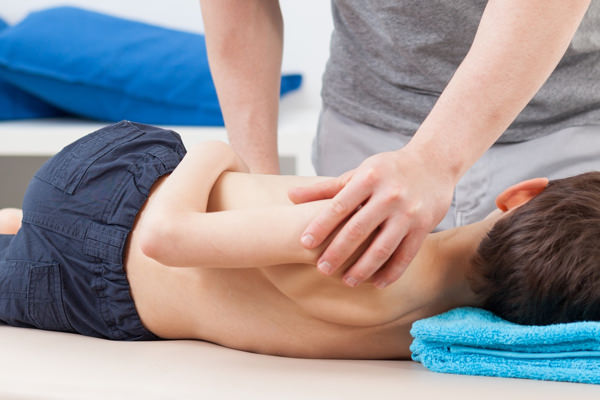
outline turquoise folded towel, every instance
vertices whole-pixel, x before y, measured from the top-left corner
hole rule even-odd
[[[600,322],[578,322],[540,326],[529,326],[512,323],[502,319],[485,310],[465,307],[454,309],[442,314],[415,322],[410,330],[414,340],[410,347],[413,360],[420,362],[431,371],[450,373],[550,380],[600,384]]]

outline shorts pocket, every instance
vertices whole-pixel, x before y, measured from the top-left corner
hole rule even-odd
[[[29,282],[27,296],[28,313],[31,320],[37,328],[50,330],[67,331],[72,330],[69,324],[65,313],[62,295],[62,283],[60,273],[60,268],[58,264],[33,263],[29,265]]]
[[[67,319],[64,309],[59,265],[54,263],[31,262],[18,260],[19,261],[0,261],[0,319],[11,325],[18,326],[26,326],[49,330],[66,331],[72,331]]]
[[[42,166],[35,176],[68,194],[74,193],[88,168],[96,161],[120,145],[132,141],[145,133],[128,121],[123,121],[116,124],[111,125],[94,132],[82,138],[67,146]]]

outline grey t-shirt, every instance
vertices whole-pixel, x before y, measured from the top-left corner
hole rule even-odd
[[[350,118],[386,130],[412,135],[429,112],[471,45],[487,1],[478,0],[428,1],[416,0],[332,0],[334,27],[330,56],[324,76],[322,94],[324,103]],[[583,21],[563,58],[549,79],[500,139],[499,142],[514,142],[535,138],[568,126],[600,123],[600,1],[592,1]]]

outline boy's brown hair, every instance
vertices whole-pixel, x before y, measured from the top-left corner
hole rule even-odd
[[[509,321],[523,324],[540,325],[586,320],[600,320],[600,172],[591,172],[572,177],[551,181],[544,191],[497,222],[481,242],[472,262],[472,268],[469,278],[470,284],[482,301],[482,307]]]

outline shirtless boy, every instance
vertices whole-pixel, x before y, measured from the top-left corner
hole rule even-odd
[[[124,121],[93,133],[68,146],[40,169],[30,184],[23,203],[22,227],[13,221],[18,211],[6,210],[0,217],[0,264],[0,320],[11,325],[66,331],[118,340],[199,339],[246,351],[296,357],[385,359],[409,357],[411,322],[460,306],[482,304],[467,279],[473,257],[482,238],[505,213],[498,211],[478,223],[429,235],[419,253],[400,279],[382,290],[367,281],[353,288],[343,283],[344,267],[326,277],[314,267],[321,249],[307,250],[299,244],[300,233],[328,201],[293,205],[287,197],[288,189],[328,178],[258,175],[248,174],[243,163],[226,143],[204,142],[185,151],[177,133]],[[513,210],[545,189],[548,179],[538,178],[511,187],[498,197],[498,205],[506,211]]]

